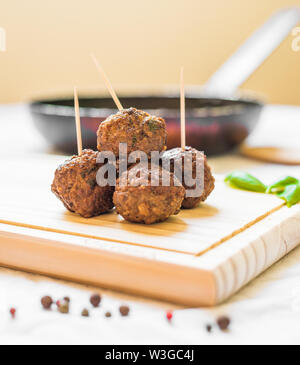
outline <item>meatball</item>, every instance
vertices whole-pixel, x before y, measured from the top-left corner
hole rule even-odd
[[[153,170],[145,168],[140,168],[138,172],[133,168],[129,170],[128,175],[121,176],[117,181],[116,189],[114,193],[113,200],[117,211],[126,221],[149,224],[165,221],[171,215],[178,214],[183,200],[185,191],[183,187],[172,173],[166,172],[170,177],[170,186],[162,186],[162,169],[159,165],[158,168]],[[151,186],[151,179],[157,180],[157,186]],[[119,180],[123,178],[127,184],[121,185]]]
[[[158,117],[152,116],[146,112],[132,108],[121,110],[116,114],[110,116],[100,124],[97,133],[97,147],[99,151],[112,151],[115,155],[119,155],[119,143],[127,143],[127,155],[134,151],[144,151],[149,157],[152,151],[158,151],[160,152],[166,149],[166,139],[167,135],[166,130],[166,125],[164,119]]]
[[[96,177],[97,171],[103,165],[96,162],[98,152],[90,150],[84,150],[80,156],[75,155],[66,161],[56,169],[54,179],[51,188],[52,192],[58,197],[69,211],[77,213],[86,218],[98,215],[107,212],[113,208],[113,197],[114,187],[109,185],[102,187],[97,184]]]
[[[206,156],[202,153],[191,147],[186,146],[184,151],[180,148],[174,148],[170,150],[164,152],[162,156],[162,161],[166,160],[170,162],[170,171],[174,173],[174,165],[175,161],[182,160],[182,181],[183,186],[187,189],[191,189],[195,188],[196,184],[192,186],[187,186],[184,181],[184,162],[187,157],[190,156],[192,157],[191,166],[192,164],[192,178],[196,179],[196,154],[198,151],[198,157],[204,164],[204,185],[202,194],[200,196],[192,197],[187,197],[186,194],[182,204],[182,208],[190,209],[195,207],[201,202],[205,201],[214,188],[214,183],[215,179],[212,175],[210,167],[207,163]],[[190,154],[186,154],[186,152],[191,152]],[[179,178],[179,176],[176,177]]]

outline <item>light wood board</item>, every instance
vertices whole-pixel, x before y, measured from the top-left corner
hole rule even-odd
[[[95,218],[85,219],[66,211],[59,200],[49,191],[55,168],[63,161],[62,157],[41,155],[28,158],[12,158],[8,156],[1,161],[0,218],[0,264],[7,266],[67,279],[94,284],[188,305],[214,305],[225,299],[285,254],[300,242],[300,204],[290,209],[283,206],[282,201],[273,196],[241,191],[229,188],[223,182],[221,177],[217,177],[216,188],[205,204],[193,210],[184,210],[165,222],[149,226],[127,223],[113,211]]]
[[[273,163],[291,165],[300,165],[300,150],[298,149],[274,147],[270,147],[250,146],[245,143],[240,148],[240,152],[245,156],[259,160],[265,161]]]

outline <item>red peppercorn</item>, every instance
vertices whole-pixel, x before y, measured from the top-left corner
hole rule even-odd
[[[60,301],[58,299],[56,302],[57,307],[61,306],[60,305]]]
[[[10,308],[10,313],[13,319],[14,318],[15,318],[16,309],[14,308]]]
[[[166,317],[168,321],[172,321],[171,320],[173,316],[173,315],[172,311],[167,311],[166,313]]]

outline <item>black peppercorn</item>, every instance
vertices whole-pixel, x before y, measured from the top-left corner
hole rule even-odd
[[[124,306],[120,306],[119,310],[121,315],[123,316],[127,316],[129,314],[130,308],[128,306],[122,305]]]
[[[98,294],[93,294],[92,296],[91,294],[90,301],[90,302],[94,307],[98,307],[101,301],[101,296]]]
[[[84,308],[81,313],[81,316],[88,317],[89,315],[89,311],[85,308]]]
[[[222,316],[217,319],[217,323],[220,329],[224,331],[227,330],[230,324],[230,319],[226,316]]]
[[[64,300],[64,301],[61,302],[58,307],[59,312],[62,313],[66,314],[69,313],[69,302],[68,302]]]
[[[44,309],[50,309],[53,302],[52,298],[49,296],[43,296],[41,299],[41,303]]]
[[[206,327],[207,332],[209,332],[209,334],[212,330],[212,326],[209,324],[207,324]]]

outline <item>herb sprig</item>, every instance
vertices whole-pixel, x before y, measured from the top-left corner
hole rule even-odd
[[[286,202],[287,207],[290,207],[300,202],[300,181],[294,177],[288,176],[282,178],[267,186],[265,185],[258,179],[252,175],[246,172],[240,171],[234,171],[225,177],[224,181],[230,185],[230,186],[244,190],[252,191],[261,193],[274,194]]]
[[[257,192],[265,193],[267,188],[262,182],[250,174],[242,171],[234,171],[226,176],[225,178],[225,182],[226,182],[233,186],[241,189],[246,190]]]

